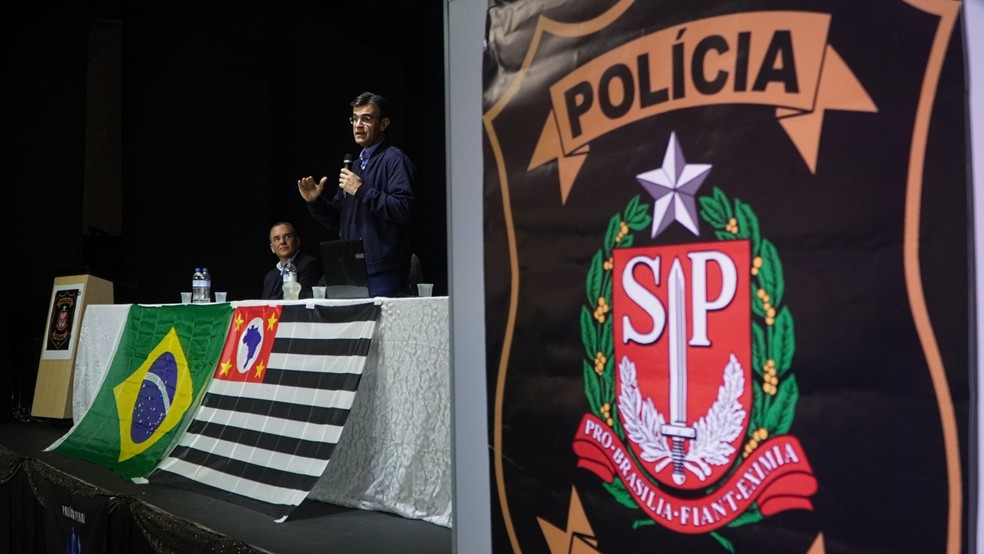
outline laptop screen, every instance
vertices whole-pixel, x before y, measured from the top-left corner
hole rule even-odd
[[[326,290],[326,298],[369,298],[368,279],[363,244],[361,239],[324,241],[320,244]]]

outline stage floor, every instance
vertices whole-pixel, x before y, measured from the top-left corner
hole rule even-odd
[[[36,420],[29,421],[7,420],[0,423],[0,446],[29,458],[43,462],[77,479],[115,495],[128,495],[183,519],[263,551],[293,554],[390,554],[396,552],[411,554],[440,554],[452,552],[452,530],[429,523],[382,512],[346,508],[307,499],[282,523],[277,523],[264,514],[189,491],[164,486],[133,484],[104,467],[82,460],[42,451],[70,430],[70,421]]]

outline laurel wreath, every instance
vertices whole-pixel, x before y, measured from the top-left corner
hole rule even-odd
[[[701,219],[712,228],[718,240],[750,240],[752,261],[751,275],[752,313],[752,369],[757,378],[753,385],[753,403],[742,456],[735,460],[732,471],[767,438],[787,433],[791,427],[799,394],[795,376],[790,370],[795,347],[793,317],[782,303],[785,287],[781,260],[774,245],[761,236],[758,218],[749,206],[736,198],[733,202],[716,186],[711,195],[699,197]],[[587,274],[585,286],[587,301],[580,313],[581,336],[586,355],[583,365],[585,395],[593,414],[605,421],[623,441],[626,436],[617,416],[614,352],[611,312],[613,249],[632,247],[634,240],[634,233],[648,228],[652,221],[647,204],[641,203],[638,195],[630,200],[624,210],[609,220],[602,247],[594,254]],[[619,478],[604,486],[618,502],[630,508],[639,508]],[[759,521],[764,518],[755,504],[728,525],[734,527]],[[734,551],[728,540],[712,532],[725,549]],[[653,520],[645,520],[635,526],[654,524]]]

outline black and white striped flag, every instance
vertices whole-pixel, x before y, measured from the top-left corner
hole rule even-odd
[[[297,304],[237,306],[220,360],[199,408],[176,447],[148,478],[151,483],[186,488],[252,508],[282,521],[304,500],[324,471],[343,430],[363,372],[380,309],[379,304],[372,300],[331,306]]]

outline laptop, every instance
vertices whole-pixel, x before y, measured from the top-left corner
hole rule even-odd
[[[368,277],[363,244],[361,239],[351,239],[347,240],[335,240],[321,242],[320,246],[326,289],[326,298],[369,298]]]

